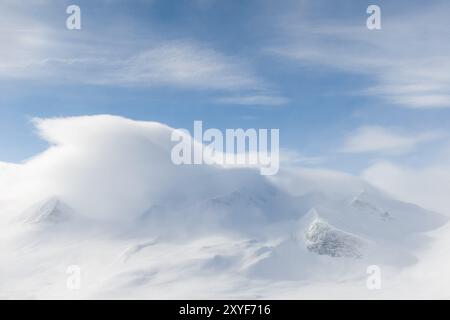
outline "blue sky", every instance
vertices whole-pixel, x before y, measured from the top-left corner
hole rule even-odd
[[[30,120],[35,117],[50,117],[108,113],[143,120],[161,121],[173,127],[192,129],[193,120],[203,120],[205,127],[224,128],[280,128],[281,148],[289,151],[289,160],[307,166],[318,166],[358,173],[380,159],[420,167],[432,164],[448,150],[448,124],[450,117],[450,22],[447,17],[450,7],[445,1],[370,1],[228,1],[206,0],[179,1],[135,0],[61,1],[45,0],[20,2],[3,0],[0,8],[0,161],[19,162],[45,149],[46,145],[36,135]],[[74,3],[80,6],[82,14],[82,30],[66,30],[66,6]],[[366,28],[366,9],[369,4],[379,4],[382,14],[382,30],[371,31]]]

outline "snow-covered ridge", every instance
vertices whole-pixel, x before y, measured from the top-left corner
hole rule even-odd
[[[57,197],[52,197],[34,205],[21,214],[19,218],[19,221],[25,224],[57,224],[69,221],[75,217],[75,211],[69,206],[62,201]]]

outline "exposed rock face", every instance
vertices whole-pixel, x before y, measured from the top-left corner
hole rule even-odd
[[[306,232],[307,248],[312,252],[322,255],[328,255],[334,257],[342,257],[361,258],[362,254],[361,249],[364,245],[364,241],[357,237],[335,228],[319,218],[316,218],[311,224]]]

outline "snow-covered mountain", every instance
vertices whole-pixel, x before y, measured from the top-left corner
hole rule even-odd
[[[3,166],[0,172],[0,226],[2,231],[0,248],[1,274],[9,276],[0,278],[0,298],[28,297],[33,298],[114,298],[273,297],[281,285],[294,296],[304,288],[311,288],[311,284],[351,282],[366,290],[364,282],[367,265],[376,264],[388,270],[400,270],[417,264],[418,254],[431,243],[425,233],[443,226],[447,220],[444,216],[395,199],[356,177],[331,171],[282,168],[277,176],[268,178],[249,168],[223,168],[216,166],[174,166],[170,159],[170,127],[155,123],[138,122],[110,116],[42,120],[37,124],[42,136],[52,144],[48,150],[21,165]],[[83,276],[81,289],[73,291],[66,287],[66,268],[72,265],[80,266]]]
[[[66,222],[74,218],[75,217],[75,213],[73,209],[62,201],[57,197],[52,197],[42,201],[34,205],[25,211],[19,218],[19,222],[23,222],[25,224],[34,224],[38,225],[45,224],[58,224]]]

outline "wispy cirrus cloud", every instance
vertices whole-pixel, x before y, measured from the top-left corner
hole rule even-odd
[[[445,134],[440,131],[433,131],[415,134],[399,132],[395,130],[378,126],[364,126],[359,128],[349,136],[347,138],[340,152],[351,153],[373,153],[396,154],[404,154],[413,150],[419,144],[435,140],[443,137]]]
[[[40,17],[38,13],[53,4],[50,11],[54,11],[54,2],[45,1],[36,6],[13,5],[10,1],[0,4],[0,11],[8,17],[0,22],[0,79],[9,79],[45,81],[59,83],[64,82],[79,84],[117,86],[150,87],[171,87],[179,89],[215,91],[229,103],[241,105],[257,104],[264,105],[280,105],[286,102],[285,98],[272,95],[269,82],[259,76],[247,59],[222,52],[211,45],[191,38],[166,39],[150,33],[142,35],[130,35],[129,28],[120,28],[120,24],[115,26],[114,38],[111,38],[111,30],[103,31],[92,26],[89,30],[67,31],[63,22],[56,25],[55,21],[64,22],[61,17],[51,20]],[[236,99],[237,94],[245,95],[245,98]],[[65,13],[58,11],[64,19]]]
[[[450,108],[450,43],[445,40],[450,38],[449,22],[447,17],[450,7],[449,3],[441,3],[416,12],[408,5],[402,14],[394,14],[382,11],[382,30],[371,31],[367,29],[363,20],[359,19],[357,23],[344,24],[340,21],[331,20],[312,23],[304,16],[301,23],[287,19],[282,23],[282,27],[285,43],[274,46],[271,51],[281,56],[302,62],[325,66],[346,72],[368,76],[373,80],[374,84],[360,93],[381,97],[391,104],[413,109]]]
[[[239,96],[230,96],[218,98],[215,101],[218,103],[224,104],[245,105],[254,106],[252,105],[273,106],[280,106],[286,104],[290,100],[282,96],[273,95],[249,94],[251,95]]]
[[[170,85],[187,88],[222,90],[236,90],[240,88],[254,89],[261,87],[263,82],[255,76],[249,68],[237,58],[228,56],[195,41],[187,40],[161,42],[156,45],[136,53],[124,60],[118,60],[108,63],[104,71],[104,76],[94,81],[105,84],[122,84],[148,86]]]

